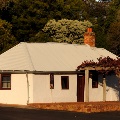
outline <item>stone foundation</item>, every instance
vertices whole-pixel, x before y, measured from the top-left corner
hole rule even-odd
[[[46,109],[57,110],[65,110],[69,111],[84,112],[88,113],[95,112],[100,112],[115,111],[120,111],[120,102],[79,102],[75,103],[32,103],[27,105],[34,108],[42,109]]]

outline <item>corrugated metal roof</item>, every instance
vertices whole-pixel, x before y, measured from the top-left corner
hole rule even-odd
[[[102,48],[91,47],[87,45],[68,44],[66,43],[51,43],[53,42],[47,43],[28,43],[22,42],[4,53],[0,55],[0,70],[21,70],[40,71],[75,71],[78,65],[79,66],[83,61],[88,60],[98,61],[97,60],[97,58],[102,57],[106,57],[108,56],[112,58],[116,58],[116,55],[115,55],[108,51]]]

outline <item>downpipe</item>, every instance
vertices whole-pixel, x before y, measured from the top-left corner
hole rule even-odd
[[[29,97],[30,99],[29,94],[29,82],[28,77],[28,73],[26,72],[27,85],[27,104],[29,104]]]

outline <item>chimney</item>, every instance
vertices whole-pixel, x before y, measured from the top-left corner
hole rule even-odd
[[[87,32],[84,33],[84,44],[87,44],[92,47],[95,47],[95,34],[96,33],[92,32],[92,28],[87,28]]]

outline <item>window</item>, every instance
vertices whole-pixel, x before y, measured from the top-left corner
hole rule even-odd
[[[54,89],[54,74],[50,74],[50,89]]]
[[[98,88],[98,72],[97,71],[93,71],[92,74],[92,88]]]
[[[62,89],[69,89],[69,76],[61,76],[61,83]]]
[[[1,89],[6,90],[11,89],[11,75],[9,74],[1,74],[0,77],[0,89],[3,90]]]

